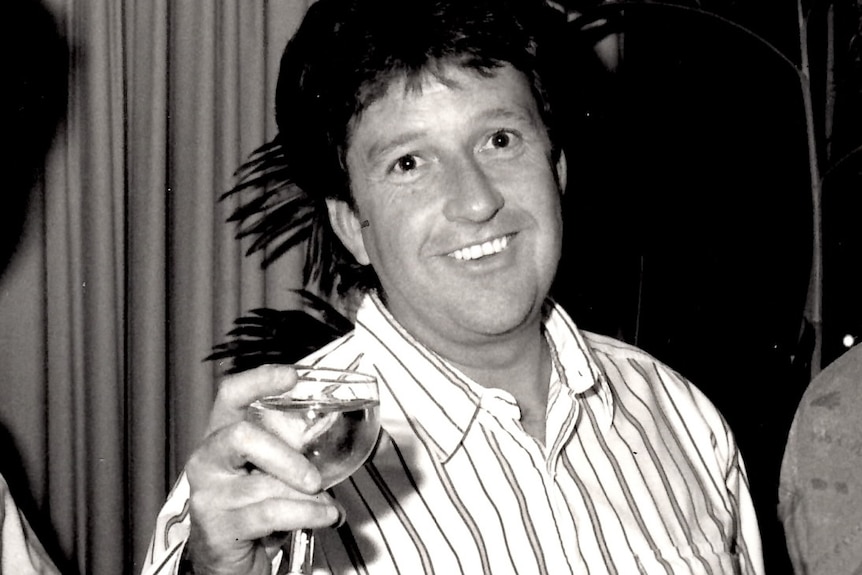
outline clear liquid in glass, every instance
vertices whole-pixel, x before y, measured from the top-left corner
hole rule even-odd
[[[328,489],[344,480],[361,467],[375,446],[379,431],[379,400],[360,398],[352,399],[293,399],[279,396],[264,398],[253,403],[250,407],[251,419],[278,436],[296,450],[303,454],[320,471],[323,489]]]

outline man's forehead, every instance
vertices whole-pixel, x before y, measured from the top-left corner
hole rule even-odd
[[[352,119],[350,127],[352,132],[367,109],[384,98],[395,96],[407,100],[420,98],[424,95],[442,91],[463,89],[470,79],[485,80],[493,80],[498,77],[512,75],[524,80],[524,86],[528,85],[526,75],[505,62],[494,68],[477,68],[455,61],[430,62],[420,69],[407,71],[403,70],[391,71],[381,75],[372,83],[360,90],[357,110]],[[532,93],[527,90],[533,100]],[[490,81],[487,87],[491,87]]]
[[[445,119],[462,122],[506,119],[532,123],[540,121],[535,99],[524,76],[513,68],[501,67],[488,74],[472,69],[452,65],[443,70],[444,74],[427,71],[420,76],[408,77],[404,74],[392,78],[385,91],[353,118],[351,132],[354,136],[365,118],[376,117],[375,124],[398,116],[398,123],[388,124],[387,129],[399,134],[388,138],[389,142],[408,138],[413,125],[431,127],[443,118],[442,114],[454,111],[454,115],[449,113]],[[472,91],[461,100],[450,100],[447,95],[463,90]],[[488,90],[487,97],[479,95]]]
[[[450,58],[441,59],[430,59],[420,67],[408,69],[399,68],[381,71],[372,79],[364,83],[358,90],[358,110],[363,110],[385,96],[399,92],[403,95],[421,95],[425,90],[443,87],[455,89],[462,86],[464,77],[471,76],[478,78],[494,78],[504,69],[516,70],[509,63],[501,62],[491,67],[486,66],[470,65],[468,58]]]

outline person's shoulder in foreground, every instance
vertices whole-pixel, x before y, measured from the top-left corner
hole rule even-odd
[[[779,511],[784,527],[790,555],[797,573],[831,575],[862,573],[862,345],[857,344],[834,361],[811,381],[800,403],[789,435],[782,465],[779,498]]]
[[[27,575],[52,575],[59,572],[14,500],[4,478],[0,475],[0,573],[4,574]]]

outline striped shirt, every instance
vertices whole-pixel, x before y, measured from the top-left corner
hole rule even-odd
[[[374,296],[367,296],[358,312],[355,330],[309,357],[303,364],[353,368],[379,376],[383,435],[370,462],[331,492],[347,510],[347,521],[341,528],[316,530],[315,574],[549,574],[763,574],[760,537],[744,466],[731,432],[713,405],[686,380],[642,351],[612,339],[579,331],[562,309],[548,302],[544,327],[553,360],[544,445],[523,430],[518,404],[509,393],[480,386],[406,333]],[[188,532],[188,484],[182,476],[158,518],[157,528],[143,573],[172,573]]]

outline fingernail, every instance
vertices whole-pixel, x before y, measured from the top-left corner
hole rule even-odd
[[[321,491],[321,478],[319,472],[315,469],[310,469],[307,473],[303,478],[303,483],[306,487],[310,493],[315,493]]]
[[[292,386],[296,378],[296,372],[293,366],[285,364],[274,364],[273,374],[273,378],[280,383],[285,383],[290,382],[291,386]]]
[[[337,528],[341,527],[346,521],[346,514],[344,510],[338,506],[333,506],[330,510],[330,515],[333,521],[332,527]]]
[[[281,364],[269,364],[269,369],[271,378],[275,380],[279,380],[284,377],[285,373],[289,373],[289,367]]]

